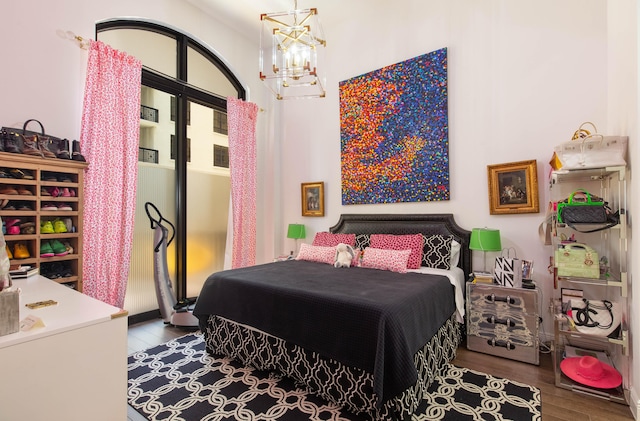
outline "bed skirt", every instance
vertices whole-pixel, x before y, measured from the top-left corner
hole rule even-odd
[[[461,340],[462,327],[456,321],[455,312],[440,328],[427,344],[413,356],[418,372],[418,381],[396,397],[380,403],[373,391],[373,375],[360,369],[346,366],[334,360],[325,358],[314,352],[309,352],[299,346],[290,344],[281,339],[254,329],[214,315],[209,316],[206,327],[205,338],[207,351],[212,355],[223,355],[260,370],[271,370],[279,372],[292,379],[310,392],[351,412],[361,414],[373,420],[402,420],[413,414],[433,380],[445,370],[448,362],[455,358],[457,348]]]

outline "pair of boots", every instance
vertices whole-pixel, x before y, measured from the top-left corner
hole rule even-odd
[[[4,128],[0,134],[0,150],[3,152],[18,153],[22,153],[22,145],[20,137],[21,136],[14,132],[9,133]]]
[[[87,162],[81,153],[79,141],[75,140],[72,141],[72,150],[70,155],[69,142],[71,142],[67,139],[61,139],[58,144],[58,150],[55,156],[60,159],[70,159],[81,162]]]
[[[34,156],[38,156],[44,158],[56,158],[56,154],[50,149],[53,145],[51,140],[42,136],[34,135],[24,136],[26,135],[19,135],[22,141],[22,153],[26,155]]]

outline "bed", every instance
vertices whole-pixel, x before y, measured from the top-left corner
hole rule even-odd
[[[460,246],[456,266],[449,269],[421,267],[401,273],[364,267],[336,268],[328,264],[305,260],[276,262],[214,273],[206,280],[193,312],[200,320],[208,352],[213,355],[224,355],[261,370],[275,370],[291,378],[311,392],[366,419],[387,420],[407,419],[419,405],[429,385],[454,356],[461,339],[461,324],[464,314],[464,282],[470,270],[469,232],[457,225],[452,214],[343,214],[327,235],[355,234],[355,248],[364,250],[381,237],[422,237],[420,264],[434,254],[432,239],[448,239],[449,247],[438,250],[438,254],[451,253],[452,243]],[[370,250],[373,256],[374,247],[364,252],[364,265]]]

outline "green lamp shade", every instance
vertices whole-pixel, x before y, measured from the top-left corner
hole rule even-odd
[[[502,250],[500,234],[500,231],[496,229],[482,228],[474,228],[472,230],[469,247],[471,250],[492,251],[498,251]]]
[[[305,226],[302,224],[289,224],[288,227],[287,238],[297,239],[301,239],[305,238]]]

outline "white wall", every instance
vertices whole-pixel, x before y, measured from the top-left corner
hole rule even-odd
[[[609,45],[607,61],[608,65],[608,125],[612,132],[624,133],[629,135],[629,163],[632,168],[635,163],[638,152],[638,88],[638,58],[639,38],[638,25],[640,13],[640,4],[633,0],[625,0],[617,2],[608,2],[608,31]],[[633,386],[630,391],[630,405],[635,418],[640,420],[640,364],[632,362],[630,369],[630,382]],[[634,332],[638,332],[640,324],[640,313],[639,308],[640,294],[636,294],[632,286],[630,293],[629,320]],[[637,202],[640,198],[638,194],[639,187],[637,182],[633,183],[633,175],[631,172],[631,191],[628,206],[632,223],[635,210],[640,209]],[[640,254],[640,247],[631,247],[630,272],[630,282],[633,283],[633,270]],[[631,349],[632,355],[638,355],[634,350],[640,349],[640,335],[636,334],[631,336]],[[633,235],[631,235],[631,244],[633,244]]]
[[[489,216],[487,177],[486,165],[533,159],[537,159],[541,212],[548,201],[546,182],[553,146],[570,138],[576,128],[584,121],[594,121],[602,132],[607,132],[607,2],[600,0],[564,0],[560,8],[557,1],[488,1],[458,0],[447,2],[408,2],[406,7],[388,8],[384,2],[373,2],[364,17],[366,24],[353,29],[354,21],[345,21],[333,27],[325,26],[329,63],[327,99],[322,100],[287,102],[282,105],[287,124],[282,128],[283,164],[282,188],[284,193],[283,221],[304,222],[308,228],[307,242],[312,240],[314,231],[325,230],[337,221],[341,213],[423,213],[446,212],[454,213],[460,225],[468,229],[486,226],[500,229],[504,247],[516,247],[519,256],[535,261],[536,282],[544,287],[545,298],[550,297],[551,278],[546,269],[551,250],[542,246],[538,238],[537,228],[545,213]],[[451,197],[450,201],[371,205],[341,206],[338,83],[342,80],[443,47],[448,49],[449,122]],[[326,213],[324,218],[301,218],[300,213],[299,182],[325,181]],[[393,37],[380,28],[392,28]]]
[[[304,223],[307,227],[307,242],[311,241],[315,232],[324,230],[336,223],[341,213],[453,213],[460,225],[468,229],[485,226],[501,229],[503,247],[516,247],[518,256],[534,260],[534,278],[543,293],[543,325],[548,337],[552,334],[552,320],[546,305],[553,293],[552,277],[546,270],[553,249],[540,243],[537,229],[549,200],[547,185],[550,158],[555,145],[568,140],[581,123],[592,120],[603,133],[630,136],[630,162],[637,153],[637,18],[635,1],[608,2],[604,0],[481,1],[455,0],[451,1],[403,1],[401,6],[390,8],[388,2],[372,1],[359,19],[345,20],[331,26],[323,21],[327,40],[328,72],[328,95],[322,100],[287,102],[282,105],[286,123],[281,129],[283,167],[281,180],[283,224],[276,233],[276,242],[280,237],[279,251],[290,250],[285,234],[286,223]],[[373,205],[341,205],[338,82],[436,49],[448,47],[449,124],[451,193],[450,201]],[[493,216],[489,214],[486,165],[537,159],[540,213],[533,214]],[[300,217],[300,182],[325,181],[326,210],[324,218]],[[631,369],[632,392],[640,385],[640,373]],[[482,267],[482,255],[473,253],[475,267]],[[640,316],[632,312],[630,326],[638,326]],[[637,407],[637,395],[632,393],[632,408]],[[639,308],[635,298],[630,308]],[[317,4],[318,10],[322,17],[322,4]]]
[[[546,185],[549,158],[554,145],[567,140],[583,121],[593,121],[603,133],[629,135],[632,158],[637,154],[637,7],[633,0],[448,0],[405,0],[391,4],[383,0],[370,0],[359,14],[334,23],[323,21],[327,40],[328,93],[326,99],[276,102],[257,81],[258,31],[254,43],[181,1],[157,0],[90,2],[79,0],[40,1],[4,2],[0,50],[5,60],[0,73],[3,97],[0,106],[1,125],[18,127],[29,118],[41,119],[49,133],[75,139],[79,134],[86,53],[55,33],[70,30],[85,37],[93,37],[96,20],[128,16],[141,17],[181,29],[215,50],[248,89],[249,99],[264,108],[259,117],[259,147],[258,260],[263,262],[291,248],[286,237],[287,223],[303,222],[308,228],[307,241],[337,222],[340,213],[420,213],[449,212],[455,214],[459,224],[468,229],[485,226],[501,229],[504,247],[515,246],[519,256],[535,260],[535,278],[547,302],[552,293],[551,278],[545,270],[551,250],[538,241],[537,227],[544,214],[489,216],[486,165],[532,159],[537,159],[541,211],[549,200]],[[341,206],[338,83],[342,80],[447,46],[448,50],[451,200],[444,202]],[[300,182],[325,181],[326,217],[319,218],[300,217]],[[632,393],[636,403],[640,368],[632,369]],[[546,333],[551,334],[550,316],[544,312]],[[640,316],[633,312],[630,327],[638,325]],[[634,294],[633,308],[640,308]],[[319,13],[322,18],[322,2],[318,2]],[[475,256],[477,266],[481,264],[481,256]]]

